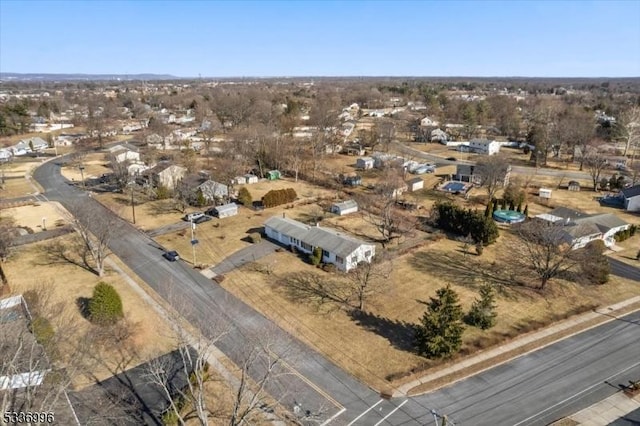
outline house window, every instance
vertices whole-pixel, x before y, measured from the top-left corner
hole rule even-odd
[[[322,253],[323,257],[328,258],[330,257],[330,253],[327,251],[326,250],[322,250]]]
[[[304,250],[311,251],[313,250],[313,247],[311,245],[304,242],[302,242],[301,245]]]
[[[342,257],[338,256],[336,256],[336,262],[340,264],[344,264],[344,259]]]

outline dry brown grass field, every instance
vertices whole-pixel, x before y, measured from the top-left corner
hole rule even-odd
[[[106,276],[101,278],[77,266],[66,263],[51,263],[47,258],[45,253],[48,241],[17,248],[4,266],[13,294],[20,294],[43,285],[51,289],[51,303],[61,303],[63,307],[62,315],[51,320],[54,328],[73,327],[79,342],[83,334],[90,333],[94,326],[82,315],[76,303],[79,297],[90,298],[94,286],[101,280],[114,286],[122,298],[126,321],[131,325],[131,335],[125,343],[131,346],[135,355],[128,363],[126,367],[132,367],[160,354],[172,350],[175,344],[171,330],[152,308],[147,305],[119,275],[107,268]],[[120,360],[107,348],[95,349],[102,351],[107,365],[95,365],[91,372],[98,379],[108,378],[116,367]],[[68,353],[62,355],[67,359],[73,358],[76,350],[72,341],[63,346]],[[86,377],[73,377],[74,385],[80,387],[92,381]],[[69,241],[70,236],[60,237],[60,241]]]
[[[585,286],[555,279],[545,291],[512,286],[508,275],[500,272],[508,270],[509,260],[505,249],[507,240],[515,238],[507,232],[503,232],[498,242],[486,248],[482,256],[464,255],[461,243],[448,239],[427,243],[395,259],[387,293],[375,296],[369,303],[366,314],[357,317],[342,309],[319,311],[315,306],[290,299],[278,283],[290,273],[297,271],[316,272],[329,279],[337,276],[313,267],[291,253],[276,253],[258,261],[269,268],[247,266],[228,274],[222,284],[226,288],[284,327],[318,349],[339,365],[377,389],[384,389],[402,383],[402,378],[391,382],[386,379],[404,376],[413,371],[420,371],[436,366],[438,362],[425,360],[411,352],[411,324],[417,323],[425,310],[425,303],[440,287],[449,284],[459,293],[462,306],[467,310],[477,295],[477,287],[484,282],[493,283],[498,290],[498,321],[493,329],[486,332],[469,327],[465,333],[461,356],[486,348],[579,312],[623,300],[638,294],[637,283],[611,276],[611,282],[603,286]],[[323,221],[341,226],[358,235],[376,236],[370,225],[355,215],[344,217],[334,217]],[[626,244],[638,244],[636,238]]]
[[[23,158],[18,161],[14,161],[10,163],[0,163],[0,176],[4,176],[4,185],[0,185],[0,198],[5,199],[27,196],[39,190],[37,183],[30,177],[30,173],[38,166],[42,163],[43,159],[33,158]]]
[[[32,205],[2,209],[2,216],[9,216],[13,218],[16,225],[28,228],[35,232],[39,232],[43,230],[43,224],[46,229],[52,229],[61,224],[66,220],[65,211],[59,203],[55,202],[39,202]]]

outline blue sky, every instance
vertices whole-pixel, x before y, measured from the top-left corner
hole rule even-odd
[[[186,77],[261,76],[467,76],[640,76],[640,0],[612,1],[465,2],[461,1],[366,2],[294,1],[273,2],[155,1],[64,2],[10,1],[0,0],[0,72],[75,73],[111,73],[116,74],[163,73]]]

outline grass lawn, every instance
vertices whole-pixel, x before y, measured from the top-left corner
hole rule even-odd
[[[40,202],[32,205],[3,209],[2,216],[12,216],[16,225],[28,228],[35,232],[43,231],[43,224],[48,229],[52,229],[66,219],[63,216],[65,211],[59,203],[55,202]]]
[[[4,176],[4,184],[0,183],[0,198],[5,199],[27,196],[33,193],[37,190],[38,186],[35,180],[28,178],[31,171],[41,164],[42,159],[28,158],[18,160],[10,163],[0,163],[0,176]]]
[[[366,314],[355,317],[344,310],[318,311],[314,306],[289,299],[278,284],[280,279],[294,271],[316,272],[328,278],[337,277],[312,267],[291,253],[276,253],[257,262],[270,268],[257,268],[250,265],[226,275],[223,286],[279,324],[316,348],[339,365],[376,389],[387,389],[409,380],[411,371],[423,371],[440,363],[419,357],[411,351],[412,339],[411,324],[417,323],[426,309],[424,303],[442,286],[449,284],[457,291],[464,309],[468,309],[477,295],[476,289],[482,281],[493,282],[500,291],[497,296],[498,318],[496,326],[488,332],[470,328],[465,332],[463,348],[459,357],[490,346],[597,305],[606,305],[638,295],[638,284],[612,276],[611,282],[604,286],[583,286],[558,280],[553,281],[544,292],[509,286],[508,278],[500,273],[502,264],[508,263],[504,251],[505,241],[513,237],[504,231],[498,243],[485,249],[481,258],[474,255],[463,256],[460,242],[446,239],[430,243],[395,259],[387,292],[371,298]],[[485,271],[481,278],[479,271]]]
[[[108,166],[108,162],[105,158],[105,153],[95,152],[86,155],[82,160],[82,164],[85,169],[81,171],[77,165],[66,165],[61,168],[61,172],[64,177],[70,180],[77,181],[81,181],[83,176],[85,180],[87,179],[100,177],[103,174],[112,172]]]
[[[135,355],[128,361],[126,367],[132,367],[162,353],[173,349],[175,343],[170,328],[131,288],[118,274],[109,270],[103,278],[99,278],[95,275],[79,267],[66,263],[47,263],[44,252],[48,242],[44,242],[19,247],[6,263],[5,268],[13,294],[19,294],[42,285],[51,288],[51,302],[62,306],[62,314],[51,320],[53,327],[59,332],[64,328],[72,327],[75,337],[64,346],[66,353],[62,355],[66,359],[73,359],[77,354],[76,342],[81,341],[81,336],[92,332],[94,326],[81,314],[76,302],[81,297],[90,298],[94,286],[100,281],[105,281],[116,288],[123,301],[125,317],[130,324],[132,333],[125,343],[130,344]],[[105,366],[95,365],[90,373],[101,380],[111,375],[110,370],[122,367],[115,364],[119,361],[107,348],[93,350],[104,350],[104,359],[108,362]],[[73,377],[74,385],[80,387],[91,382],[87,377]],[[60,239],[68,242],[69,235]]]

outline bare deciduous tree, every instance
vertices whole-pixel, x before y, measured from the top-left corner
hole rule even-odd
[[[373,295],[385,290],[389,285],[388,279],[392,270],[392,266],[391,261],[383,255],[377,255],[369,262],[363,261],[358,264],[357,267],[349,272],[348,276],[352,285],[352,291],[357,305],[356,308],[359,311],[364,311],[365,307],[365,302]]]
[[[513,228],[519,240],[509,245],[510,256],[518,265],[522,271],[531,270],[539,280],[538,289],[544,289],[550,280],[573,268],[579,263],[571,244],[567,242],[567,235],[562,225],[554,224],[538,220],[534,220],[517,225]]]
[[[88,258],[94,262],[93,271],[101,278],[104,274],[104,262],[111,253],[109,246],[113,232],[113,227],[117,221],[110,213],[104,214],[97,214],[92,208],[92,204],[76,203],[73,209],[74,215],[71,221],[80,238],[80,244],[78,246],[82,258],[87,266],[89,266]]]
[[[584,154],[584,162],[591,177],[593,182],[594,191],[597,191],[602,171],[608,166],[608,162],[605,151],[599,147],[597,142],[592,142]]]
[[[508,178],[510,171],[510,166],[505,158],[499,155],[483,157],[477,164],[473,174],[479,177],[480,186],[486,189],[490,200],[493,199],[498,190],[508,183]]]
[[[3,268],[3,264],[9,256],[11,247],[16,236],[17,236],[14,223],[11,218],[4,217],[0,217],[0,284],[3,286],[9,284]]]
[[[617,134],[617,138],[625,144],[625,147],[623,155],[626,157],[630,148],[634,151],[634,158],[636,150],[640,144],[640,106],[634,106],[622,113],[616,125]]]

